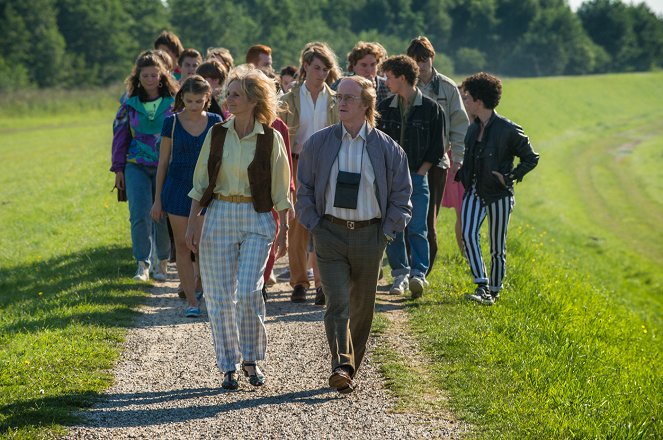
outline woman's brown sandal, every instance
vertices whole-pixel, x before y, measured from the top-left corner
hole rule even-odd
[[[241,366],[245,376],[249,378],[249,383],[254,386],[261,386],[265,384],[266,380],[265,376],[261,373],[257,366],[255,362],[243,362]],[[254,374],[250,374],[246,367],[254,367]]]
[[[222,383],[222,389],[235,390],[239,388],[238,379],[238,373],[235,370],[224,372],[224,379]]]

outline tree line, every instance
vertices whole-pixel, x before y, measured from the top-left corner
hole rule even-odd
[[[184,45],[204,52],[207,47],[227,47],[238,62],[242,62],[247,48],[255,43],[272,46],[275,67],[298,63],[299,52],[305,43],[313,40],[326,41],[338,54],[341,65],[345,68],[345,55],[358,40],[379,41],[391,54],[402,53],[412,37],[427,35],[438,52],[435,64],[443,71],[465,73],[485,70],[511,76],[544,76],[652,70],[663,67],[663,20],[644,4],[626,4],[619,0],[589,0],[574,13],[565,0],[323,0],[315,2],[302,0],[33,0],[0,0],[0,90],[34,87],[72,87],[105,85],[122,79],[127,75],[136,56],[141,50],[151,48],[155,38],[165,28],[178,34]]]

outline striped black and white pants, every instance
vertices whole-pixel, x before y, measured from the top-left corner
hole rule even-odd
[[[465,193],[462,204],[461,220],[462,224],[462,235],[468,261],[475,283],[489,286],[489,290],[494,293],[499,292],[502,288],[502,283],[506,273],[506,238],[509,221],[515,202],[514,196],[508,196],[484,206],[476,192],[474,185]],[[480,228],[488,215],[491,262],[490,279],[488,279],[480,245]]]

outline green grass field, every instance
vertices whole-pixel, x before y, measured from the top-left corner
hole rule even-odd
[[[508,275],[502,298],[492,309],[465,302],[461,295],[472,290],[471,275],[461,259],[451,234],[454,215],[447,209],[443,221],[442,255],[431,281],[434,293],[410,304],[412,322],[439,369],[437,386],[450,390],[454,411],[473,426],[473,438],[662,438],[663,382],[661,373],[663,266],[663,167],[663,73],[570,78],[554,78],[506,81],[500,112],[523,126],[541,157],[539,166],[516,189],[516,204],[508,238]]]
[[[134,316],[133,310],[142,300],[145,288],[129,279],[133,269],[128,232],[127,207],[114,201],[112,174],[108,170],[112,119],[117,106],[116,89],[75,94],[53,93],[21,99],[18,95],[7,98],[12,107],[4,107],[0,120],[0,188],[0,222],[2,226],[0,264],[0,438],[39,438],[63,431],[61,425],[70,420],[72,410],[90,403],[96,394],[111,384],[110,370],[114,365],[126,327]],[[66,104],[56,104],[68,96]]]
[[[499,304],[484,308],[461,299],[472,287],[470,274],[459,254],[452,236],[453,212],[443,209],[441,251],[429,295],[407,303],[412,325],[433,361],[434,386],[448,391],[454,413],[471,425],[470,438],[662,438],[661,316],[663,297],[663,125],[663,73],[506,81],[500,112],[524,126],[541,158],[540,165],[517,187],[516,204],[508,240],[509,253],[507,283]],[[87,405],[111,383],[110,369],[115,363],[123,336],[147,287],[133,282],[127,207],[116,202],[109,165],[112,118],[116,109],[118,89],[90,92],[4,97],[0,112],[0,225],[0,353],[0,438],[40,438],[62,433],[74,409]],[[403,361],[382,352],[398,384],[416,380]],[[392,388],[397,395],[426,388],[419,385]],[[381,331],[389,331],[385,320],[379,320]]]

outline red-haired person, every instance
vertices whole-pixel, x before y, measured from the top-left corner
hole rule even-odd
[[[272,71],[272,50],[269,46],[263,45],[254,45],[248,49],[245,59],[247,64],[252,64],[256,67],[262,70]]]

